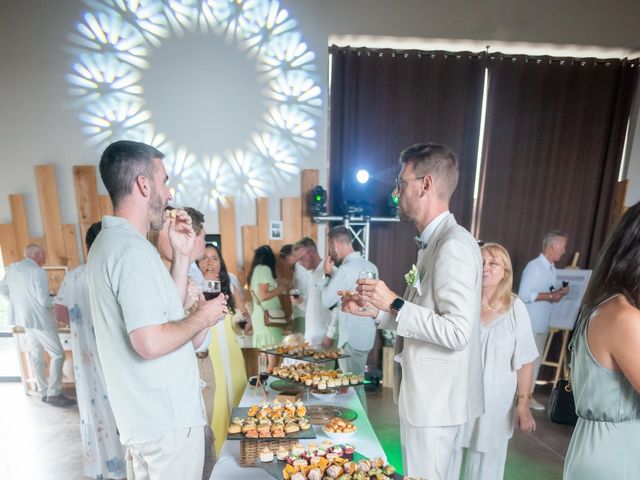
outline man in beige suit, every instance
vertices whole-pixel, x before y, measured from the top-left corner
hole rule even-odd
[[[350,313],[374,316],[380,328],[397,331],[394,396],[399,407],[404,473],[413,477],[425,477],[431,480],[457,480],[459,475],[451,460],[457,436],[465,422],[482,414],[484,410],[480,349],[480,312],[482,261],[476,240],[462,227],[458,225],[448,209],[449,200],[458,182],[458,162],[452,151],[445,146],[430,144],[417,144],[403,151],[400,158],[402,169],[396,181],[401,221],[412,222],[421,234],[416,240],[419,248],[414,274],[408,274],[406,292],[402,298],[393,292],[380,280],[360,280],[357,294],[343,297],[342,308]]]

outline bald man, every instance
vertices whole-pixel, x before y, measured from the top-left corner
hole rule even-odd
[[[76,402],[61,395],[62,370],[64,359],[64,352],[58,334],[53,315],[52,300],[49,295],[46,273],[42,267],[46,259],[45,251],[39,245],[31,244],[25,247],[24,259],[8,266],[4,279],[0,282],[0,295],[8,299],[12,308],[12,323],[24,327],[31,352],[32,367],[44,402],[57,406],[67,406]],[[50,356],[50,364],[48,381],[45,375],[44,355],[45,350]]]

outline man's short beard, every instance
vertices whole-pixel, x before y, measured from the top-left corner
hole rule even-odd
[[[166,202],[158,195],[156,189],[152,185],[151,192],[151,197],[149,206],[150,220],[150,228],[153,230],[160,231],[164,227]]]
[[[409,223],[413,222],[413,219],[404,211],[402,209],[398,209],[398,214],[401,221],[402,222]]]

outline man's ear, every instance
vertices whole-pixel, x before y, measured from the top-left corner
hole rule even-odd
[[[135,180],[134,184],[134,188],[137,188],[141,195],[146,198],[150,195],[151,191],[149,179],[143,175],[138,175]]]
[[[423,179],[422,180],[421,191],[421,195],[423,195],[430,191],[434,190],[434,179],[432,175],[425,175]]]

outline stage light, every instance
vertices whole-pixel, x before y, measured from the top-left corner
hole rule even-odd
[[[310,191],[308,199],[308,203],[309,209],[313,216],[323,216],[327,214],[327,209],[326,205],[327,199],[327,192],[322,186],[318,185]]]
[[[370,176],[368,171],[363,169],[361,169],[357,171],[356,176],[356,180],[361,184],[366,184],[369,180]]]

